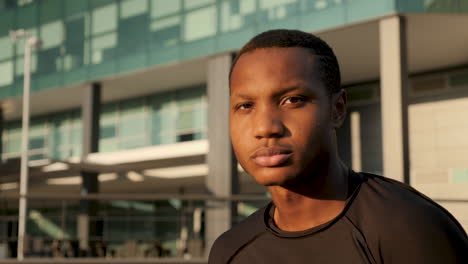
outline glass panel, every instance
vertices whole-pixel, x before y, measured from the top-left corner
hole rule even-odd
[[[217,31],[217,13],[216,6],[212,6],[210,7],[204,8],[197,10],[191,12],[186,15],[184,35],[184,40],[188,41],[192,41],[215,35]]]
[[[181,107],[192,106],[201,104],[201,98],[205,92],[201,89],[199,88],[190,88],[182,90],[181,90],[177,92],[177,104],[179,108]]]
[[[146,144],[145,139],[143,137],[137,138],[126,140],[122,140],[120,143],[120,147],[124,149],[130,149],[142,147],[147,145]]]
[[[119,23],[118,46],[119,44],[119,55],[124,55],[137,52],[143,52],[146,44],[147,43],[149,18],[147,13],[141,13],[143,14],[134,15],[121,19]],[[140,2],[147,3],[142,1],[137,1]]]
[[[123,120],[120,122],[119,127],[119,136],[120,138],[131,137],[137,136],[146,134],[145,133],[145,118],[141,117],[137,117],[139,118],[134,118]]]
[[[116,151],[119,149],[118,146],[118,141],[115,139],[105,139],[99,141],[99,151],[102,152],[111,152]]]
[[[115,30],[117,27],[117,6],[114,4],[110,5],[109,5],[99,8],[98,8],[92,11],[92,32],[93,34],[97,34],[109,31]]]
[[[0,65],[0,71],[1,75],[0,80],[0,86],[8,85],[13,83],[14,78],[13,77],[13,61],[7,61],[5,62],[1,62]]]
[[[116,129],[115,125],[111,125],[106,125],[102,127],[101,127],[100,131],[100,135],[99,135],[101,139],[103,139],[112,138],[116,136]]]
[[[7,153],[19,153],[21,148],[21,139],[20,137],[14,138],[9,138],[7,144],[7,149],[6,147]]]
[[[163,17],[180,11],[181,9],[181,1],[179,0],[174,0],[170,1],[164,0],[150,0],[152,1],[151,6],[151,17],[155,18],[158,17]]]
[[[117,45],[117,34],[115,33],[111,33],[99,37],[95,37],[92,42],[92,57],[91,59],[92,63],[97,64],[102,62],[107,59],[110,59],[114,57],[114,49]]]
[[[18,57],[16,58],[15,67],[15,75],[18,76],[22,76],[24,72],[24,57]],[[31,69],[31,73],[32,73],[36,72],[38,63],[37,56],[35,53],[32,53],[31,56],[31,63],[30,65]]]
[[[65,22],[65,26],[66,30],[65,35],[65,45],[64,68],[66,70],[68,70],[79,67],[83,65],[85,60],[85,43],[84,39],[85,29],[85,22],[84,17],[81,17],[71,20]]]
[[[135,0],[125,0],[121,2],[121,18],[127,18],[133,16],[139,15],[145,13],[148,8],[147,5],[147,1]]]
[[[87,11],[87,1],[68,0],[66,0],[65,5],[65,14],[66,16],[70,16]]]
[[[8,35],[1,37],[0,38],[0,60],[5,59],[11,58],[13,55],[13,43]],[[0,72],[2,72],[1,69]]]
[[[42,137],[37,137],[33,138],[30,138],[29,143],[29,149],[40,149],[45,147],[45,139]]]
[[[40,17],[41,23],[45,23],[61,18],[62,12],[62,6],[63,0],[49,0],[47,1],[40,1]]]
[[[185,9],[190,9],[202,6],[213,3],[216,1],[214,0],[184,0],[184,5]]]
[[[133,99],[125,101],[121,103],[121,113],[122,117],[128,116],[136,114],[143,114],[144,112],[144,105],[145,103],[143,98],[136,98],[138,99]]]
[[[40,1],[36,1],[31,4],[23,7],[16,12],[17,16],[16,18],[17,24],[17,28],[29,28],[37,24],[37,19],[38,15],[37,8],[37,3]]]
[[[179,112],[177,123],[177,129],[189,129],[193,128],[193,112],[191,111],[182,111],[184,112]]]
[[[56,22],[49,23],[41,26],[40,30],[41,40],[42,40],[41,47],[42,49],[46,49],[58,46],[63,42],[64,28],[63,22],[59,21],[54,21]]]
[[[181,36],[181,16],[173,16],[164,19],[160,19],[153,21],[150,25],[150,30],[154,32],[150,34],[152,43],[155,45],[155,48],[168,47],[177,45],[179,43]]]

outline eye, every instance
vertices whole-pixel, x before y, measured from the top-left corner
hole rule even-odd
[[[236,110],[245,110],[249,109],[253,107],[253,104],[251,103],[240,103],[242,104],[238,104],[236,107]]]
[[[283,100],[283,104],[291,104],[295,105],[302,104],[305,100],[306,99],[300,96],[291,96],[289,97],[288,97]]]

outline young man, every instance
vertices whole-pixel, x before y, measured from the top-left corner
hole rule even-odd
[[[337,60],[331,48],[322,40],[310,34],[292,30],[271,30],[256,36],[241,49],[232,66],[230,80],[230,128],[233,147],[240,164],[260,184],[267,186],[273,201],[218,238],[211,250],[209,263],[437,263],[468,263],[468,238],[460,225],[450,213],[410,187],[395,181],[379,176],[351,171],[340,160],[337,153],[336,129],[340,127],[346,115],[346,94],[340,87],[340,73]]]

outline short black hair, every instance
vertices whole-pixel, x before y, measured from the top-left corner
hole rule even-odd
[[[339,65],[336,57],[331,47],[324,41],[318,37],[312,34],[297,30],[275,29],[258,34],[243,46],[234,59],[230,70],[229,79],[230,81],[233,69],[241,56],[246,53],[253,51],[257,49],[279,47],[279,48],[298,47],[307,48],[314,55],[318,57],[318,69],[320,73],[322,81],[328,90],[329,94],[335,93],[341,91],[341,79]]]

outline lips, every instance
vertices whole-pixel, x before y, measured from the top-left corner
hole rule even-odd
[[[259,166],[264,167],[273,167],[282,165],[288,161],[292,154],[292,151],[286,148],[280,147],[264,147],[257,150],[250,158]]]

